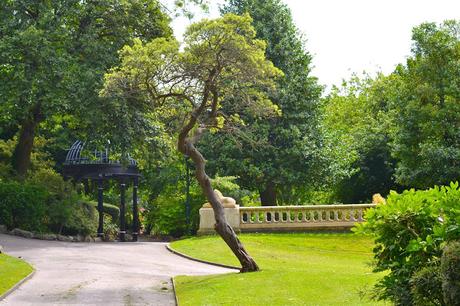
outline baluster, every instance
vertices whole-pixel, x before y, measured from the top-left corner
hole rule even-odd
[[[338,221],[338,210],[334,210],[334,221]]]
[[[359,209],[358,212],[358,221],[361,222],[363,221],[363,209]]]

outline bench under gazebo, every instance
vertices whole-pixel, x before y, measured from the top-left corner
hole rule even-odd
[[[120,201],[119,240],[123,242],[126,241],[126,224],[125,217],[126,209],[125,196],[127,187],[132,182],[133,188],[133,193],[132,197],[133,203],[133,216],[132,233],[133,241],[137,241],[139,232],[139,218],[137,198],[138,185],[140,174],[137,166],[137,162],[128,155],[126,161],[122,163],[118,160],[111,160],[109,148],[105,148],[103,151],[91,150],[86,150],[84,141],[75,141],[68,152],[63,167],[63,173],[65,177],[72,178],[76,181],[90,180],[97,182],[98,190],[98,204],[97,208],[99,217],[97,234],[99,238],[104,236],[103,219],[103,203],[104,181],[113,180],[118,182],[120,189]]]

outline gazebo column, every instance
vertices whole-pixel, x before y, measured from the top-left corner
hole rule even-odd
[[[136,176],[133,180],[133,231],[133,241],[138,241],[139,227],[139,222],[138,203],[137,195],[138,189],[138,179]]]
[[[121,180],[120,185],[120,226],[119,239],[121,242],[125,242],[126,227],[125,218],[125,193],[126,185],[124,180]]]
[[[97,235],[98,237],[102,237],[104,236],[103,221],[103,181],[102,179],[98,179],[97,184],[98,182],[98,207],[97,205],[98,213],[98,218],[99,216],[98,225]]]

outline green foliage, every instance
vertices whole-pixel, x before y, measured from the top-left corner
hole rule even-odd
[[[319,99],[322,89],[315,78],[310,75],[311,67],[311,57],[304,47],[304,40],[295,25],[288,7],[279,0],[264,1],[258,0],[229,1],[222,9],[222,13],[249,14],[253,18],[252,23],[256,31],[256,37],[267,42],[266,57],[285,73],[281,78],[277,79],[276,90],[267,92],[268,97],[279,107],[281,115],[268,119],[249,112],[245,108],[239,109],[234,107],[237,97],[228,97],[225,110],[234,112],[245,124],[237,124],[230,134],[227,130],[208,135],[200,146],[209,158],[209,167],[211,175],[238,176],[237,183],[245,189],[260,191],[263,204],[276,204],[277,198],[267,199],[263,195],[270,192],[278,197],[280,203],[287,204],[300,201],[293,189],[306,188],[318,185],[318,177],[325,167],[320,155],[322,137],[319,127]]]
[[[200,188],[195,184],[192,185],[190,191],[191,221],[190,228],[187,227],[186,218],[186,212],[185,208],[186,198],[184,182],[177,182],[177,185],[168,185],[156,199],[148,203],[144,213],[145,227],[151,229],[151,234],[158,235],[166,235],[176,237],[186,235],[190,229],[190,233],[195,233],[198,228],[199,220],[199,209],[205,201],[205,199]]]
[[[396,161],[392,158],[391,153],[389,129],[390,120],[389,111],[389,105],[393,92],[393,84],[392,77],[386,77],[380,74],[374,79],[367,75],[361,78],[354,76],[340,87],[334,87],[331,93],[323,100],[324,126],[327,136],[327,149],[323,153],[330,156],[332,176],[326,179],[339,201],[345,203],[356,203],[369,202],[373,194],[378,193],[385,195],[391,190],[400,189],[394,179]]]
[[[442,250],[446,242],[460,238],[460,191],[458,183],[451,183],[450,186],[437,187],[427,190],[416,191],[412,189],[399,194],[395,192],[391,192],[385,205],[380,205],[366,213],[366,222],[358,226],[358,232],[363,232],[375,235],[375,271],[389,271],[376,286],[376,296],[380,299],[389,299],[399,305],[412,305],[414,300],[410,290],[410,281],[414,274],[423,267],[433,265],[441,256]]]
[[[67,218],[62,224],[62,234],[73,235],[79,234],[84,236],[96,233],[97,229],[98,222],[97,213],[96,209],[90,205],[80,204],[75,202],[70,206],[68,208],[71,214]]]
[[[39,123],[50,126],[50,121],[58,121],[68,127],[77,121],[79,129],[73,133],[78,135],[85,134],[87,141],[96,135],[104,137],[109,133],[110,139],[117,139],[130,117],[124,116],[123,109],[118,109],[97,95],[103,81],[103,76],[107,69],[118,64],[118,50],[135,38],[146,41],[155,37],[172,35],[172,31],[168,24],[170,19],[163,13],[157,0],[128,0],[79,1],[67,0],[37,1],[26,0],[22,1],[0,1],[0,57],[2,61],[0,68],[0,99],[2,103],[0,118],[2,125],[0,132],[10,135],[20,127],[19,140],[13,160],[15,168],[22,177],[28,167],[31,148],[34,144],[34,137],[39,134]],[[119,114],[119,120],[110,121],[114,112]],[[110,134],[109,123],[115,124]]]
[[[0,180],[9,180],[16,177],[16,174],[12,168],[11,164],[11,160],[13,155],[14,149],[17,144],[17,138],[15,137],[8,140],[4,140],[0,139]],[[46,171],[51,168],[54,164],[50,155],[46,151],[46,147],[48,142],[45,138],[41,137],[35,137],[35,145],[34,149],[31,153],[31,171],[37,172],[38,171]]]
[[[411,292],[414,301],[414,305],[422,306],[445,305],[443,301],[442,278],[439,267],[438,265],[433,265],[431,266],[425,267],[418,271],[412,276],[410,281],[411,285]]]
[[[241,189],[239,185],[236,182],[238,177],[232,176],[217,176],[210,180],[213,184],[213,188],[218,190],[226,197],[231,197],[235,199],[237,204],[244,206],[257,206],[261,204],[257,201],[258,194],[247,190]]]
[[[37,186],[15,182],[0,182],[0,223],[6,225],[8,229],[19,228],[26,230],[39,231],[44,229],[44,222],[46,214],[46,204],[49,198],[49,195],[45,188]]]
[[[446,247],[441,258],[442,288],[446,305],[456,306],[460,305],[460,243],[458,240],[450,243]]]
[[[406,65],[399,65],[394,74],[395,82],[394,87],[396,93],[392,103],[392,138],[393,156],[398,160],[396,175],[398,182],[407,186],[414,186],[420,188],[426,188],[435,184],[446,184],[459,178],[460,138],[458,131],[460,127],[460,76],[458,72],[460,68],[460,23],[456,21],[447,21],[442,24],[426,23],[414,28],[412,34],[413,43],[412,56],[407,59]]]
[[[111,218],[112,222],[118,222],[120,213],[120,210],[118,206],[111,204],[107,203],[103,203],[103,213],[109,215]],[[98,204],[96,201],[81,201],[81,204],[84,204],[89,205],[93,207],[97,210]]]
[[[94,233],[97,227],[97,221],[96,210],[91,205],[87,205],[78,201],[78,196],[69,183],[64,181],[61,176],[51,169],[43,168],[32,173],[25,183],[13,182],[0,182],[0,223],[6,225],[9,229],[16,228],[38,232],[52,232],[61,234],[76,235],[76,234],[87,235]]]
[[[105,215],[104,218],[103,222],[104,240],[107,241],[112,241],[118,238],[119,228],[116,224],[116,223],[110,221],[109,215]]]

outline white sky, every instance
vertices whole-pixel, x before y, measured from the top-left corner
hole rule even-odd
[[[398,63],[404,62],[406,57],[410,54],[411,40],[411,29],[415,26],[426,21],[439,23],[447,19],[460,19],[460,0],[333,0],[317,0],[313,1],[291,0],[283,0],[290,8],[297,27],[304,33],[307,40],[306,48],[313,56],[313,75],[318,77],[320,82],[329,87],[333,84],[339,85],[343,78],[347,78],[354,72],[359,73],[366,71],[371,74],[380,70],[385,73],[390,73]],[[173,27],[179,39],[189,21],[181,18],[173,21]],[[218,17],[217,5],[223,1],[211,1],[210,17]]]

